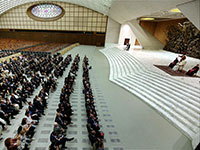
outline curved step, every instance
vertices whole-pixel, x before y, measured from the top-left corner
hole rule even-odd
[[[168,109],[165,108],[167,107],[163,107],[163,105],[158,104],[160,103],[155,103],[154,101],[150,101],[148,97],[148,94],[143,91],[140,90],[135,87],[129,86],[129,85],[122,82],[121,79],[117,79],[119,80],[112,81],[114,82],[139,97],[145,102],[153,108],[163,116],[169,121],[173,124],[177,125],[175,126],[177,127],[183,131],[184,131],[184,135],[185,133],[191,140],[193,136],[194,136],[196,131],[195,132],[190,129],[184,122],[184,121],[177,119],[177,116],[174,116],[174,112],[173,114],[172,111]],[[182,119],[184,119],[183,117]]]
[[[142,78],[152,83],[153,84],[157,84],[157,86],[159,86],[166,90],[167,92],[168,90],[170,95],[172,94],[176,95],[181,98],[185,100],[188,103],[194,105],[194,107],[197,107],[199,114],[200,112],[200,104],[193,99],[190,98],[190,94],[188,97],[188,94],[186,92],[182,92],[182,91],[175,89],[178,87],[174,88],[174,87],[169,85],[169,84],[162,82],[161,83],[158,81],[159,80],[150,76],[147,76],[143,74],[138,74],[134,76],[137,76],[138,78]]]
[[[136,83],[137,84],[141,86],[142,89],[145,85],[146,87],[147,85],[146,90],[148,90],[153,93],[161,97],[158,98],[164,99],[162,100],[166,101],[167,105],[172,105],[178,109],[180,109],[181,110],[177,110],[180,114],[186,118],[196,126],[199,127],[199,115],[195,112],[191,111],[191,109],[189,109],[184,105],[176,101],[175,98],[177,97],[173,96],[175,97],[168,95],[168,93],[161,89],[162,88],[156,87],[156,86],[142,80],[138,80],[137,77],[127,77],[123,78],[126,79],[132,83],[134,87]]]
[[[110,65],[110,74],[109,79],[116,84],[124,88],[139,97],[145,102],[153,108],[165,118],[175,126],[179,128],[187,136],[191,139],[194,147],[197,146],[200,134],[199,135],[200,127],[200,107],[200,95],[199,93],[200,89],[181,82],[174,79],[173,78],[156,73],[149,70],[139,61],[130,54],[117,48],[111,48],[101,51],[106,57]]]

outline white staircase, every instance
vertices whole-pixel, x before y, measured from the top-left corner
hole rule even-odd
[[[191,86],[176,80],[167,76],[164,76],[149,70],[141,63],[138,60],[128,53],[115,47],[111,47],[100,50],[107,58],[109,62],[110,66],[110,73],[109,80],[119,85],[140,98],[149,105],[153,108],[164,117],[173,125],[182,131],[186,136],[192,140],[192,144],[194,149],[198,144],[200,140],[200,89]]]

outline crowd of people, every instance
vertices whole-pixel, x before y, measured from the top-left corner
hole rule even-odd
[[[169,67],[175,71],[179,71],[182,72],[184,67],[185,67],[186,63],[187,63],[186,60],[186,54],[185,52],[181,55],[180,55],[177,57],[176,58],[174,61],[169,64]],[[199,69],[199,64],[198,64],[191,69],[186,72],[186,75],[191,76],[195,75],[198,71]]]
[[[104,148],[104,134],[100,129],[100,127],[96,110],[95,111],[94,98],[91,86],[89,79],[89,69],[91,69],[91,65],[90,67],[88,61],[88,58],[85,56],[83,60],[83,87],[84,85],[83,93],[85,96],[85,105],[88,119],[87,120],[87,124],[88,136],[90,141],[93,148],[93,150],[103,150]]]
[[[80,58],[77,54],[71,66],[71,68],[68,75],[65,79],[65,82],[63,87],[61,91],[60,97],[60,101],[58,105],[57,112],[55,120],[54,128],[50,136],[51,145],[49,147],[50,150],[59,150],[61,145],[62,150],[63,149],[68,147],[65,146],[66,142],[66,141],[70,141],[74,139],[75,138],[67,138],[66,132],[67,132],[68,125],[72,124],[72,121],[71,116],[73,115],[73,111],[70,102],[70,98],[71,92],[72,94],[74,90],[73,87],[75,83],[75,79],[77,75],[77,72],[79,68],[79,64]]]
[[[20,51],[36,52],[49,52],[54,53],[61,50],[66,47],[70,45],[69,44],[63,43],[56,43],[52,42],[44,43],[43,41],[43,43],[36,41],[19,40],[15,39],[4,38],[0,38],[0,50],[9,50],[11,51],[6,52],[0,51],[0,58],[8,56],[13,54],[17,52],[15,52],[11,50],[16,50],[21,49]]]
[[[28,107],[25,112],[25,116],[22,120],[20,125],[14,138],[7,138],[5,141],[5,145],[8,150],[27,150],[30,143],[35,132],[36,125],[39,123],[39,118],[44,115],[44,111],[47,107],[47,101],[50,90],[52,92],[56,89],[57,83],[57,78],[63,74],[61,72],[67,67],[71,60],[70,56],[68,56],[63,60],[62,56],[58,55],[50,56],[52,55],[43,56],[39,56],[32,54],[30,55],[25,55],[17,57],[17,60],[13,59],[9,62],[5,61],[6,62],[0,64],[0,102],[0,128],[5,131],[8,125],[10,125],[10,118],[12,119],[16,118],[13,116],[17,115],[24,105],[24,104],[28,104]],[[42,83],[42,88],[37,96],[36,95],[32,102],[28,102],[27,98],[31,96],[33,93]],[[59,75],[55,78],[55,70]]]
[[[25,47],[34,45],[39,44],[42,42],[36,41],[32,41],[22,40],[7,38],[0,38],[0,50],[15,50],[20,48],[24,48]]]
[[[5,51],[0,51],[0,58],[6,57],[12,55],[16,53],[15,51],[9,51],[3,52]]]
[[[69,46],[69,44],[61,43],[43,43],[45,44],[38,45],[24,49],[21,51],[25,51],[38,52],[49,52],[54,53],[68,46]]]

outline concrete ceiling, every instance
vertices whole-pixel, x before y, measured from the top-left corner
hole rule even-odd
[[[116,21],[120,23],[123,23],[139,17],[153,14],[157,12],[164,11],[168,10],[172,8],[176,8],[177,5],[187,2],[191,1],[193,0],[45,0],[47,1],[39,0],[0,0],[0,15],[12,8],[23,4],[37,1],[44,2],[49,2],[58,1],[67,2],[80,5],[94,10],[109,16],[110,17]]]
[[[177,19],[186,19],[186,17],[182,14],[184,13],[176,12],[171,12],[170,10],[168,11],[160,11],[155,13],[149,14],[151,15],[146,15],[138,18],[138,20],[143,20],[141,19],[145,18],[143,19],[148,18],[146,19],[151,18],[149,19],[154,18],[154,20],[149,20],[151,21],[155,21],[157,22],[170,20]]]
[[[149,16],[157,12],[171,10],[169,9],[175,8],[180,4],[191,1],[192,0],[114,0],[112,4],[109,12],[109,16],[113,19],[120,23],[124,23],[124,22],[132,20],[142,16]]]
[[[0,14],[1,14],[12,8],[23,4],[37,1],[40,2],[48,2],[59,1],[71,3],[86,7],[92,9],[101,13],[107,15],[110,7],[111,7],[112,1],[115,1],[113,0],[0,0]]]

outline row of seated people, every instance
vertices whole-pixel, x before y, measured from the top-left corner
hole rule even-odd
[[[22,89],[25,81],[25,85],[28,81],[30,83],[28,88],[22,91],[20,91],[22,95],[17,95],[11,94],[11,99],[10,101],[12,105],[13,103],[15,107],[18,106],[21,108],[22,106],[22,101],[26,103],[28,101],[24,101],[24,98],[26,98],[32,94],[34,90],[34,88],[37,88],[40,84],[42,79],[43,81],[43,87],[38,96],[37,95],[33,101],[33,105],[29,102],[29,107],[34,106],[38,113],[44,114],[44,110],[46,107],[47,106],[46,99],[48,95],[49,90],[51,89],[55,89],[56,87],[56,81],[52,73],[49,78],[47,75],[45,79],[36,72],[39,71],[41,67],[41,65],[36,63],[34,63],[40,66],[39,68],[35,67],[31,68],[34,69],[31,71],[35,72],[35,75],[32,76],[30,82],[25,78],[25,80],[21,83]],[[34,115],[33,110],[29,109],[26,112],[26,116],[27,120],[23,118],[22,125],[26,125],[24,123],[28,121],[28,116],[30,119],[34,119],[38,120],[39,118],[35,113]],[[5,142],[5,144],[6,146],[11,148],[13,144],[9,143],[12,141],[11,138],[8,138]],[[42,57],[37,57],[33,59],[37,62],[37,61],[41,62],[41,63],[47,59],[43,59],[43,61],[38,61],[42,59],[40,58]],[[24,144],[25,140],[22,145],[22,142],[19,143],[21,144],[17,147],[20,148],[23,144],[23,146],[26,150],[27,148],[27,144]],[[48,63],[53,63],[54,58],[49,57]],[[19,128],[19,133],[24,132],[20,126]],[[44,71],[45,75],[49,73]],[[23,140],[22,139],[24,140],[23,136],[20,137],[22,137],[21,141]],[[32,126],[28,126],[31,127],[31,131],[33,128]],[[18,139],[19,140],[18,138],[13,138],[17,141],[16,139]],[[21,57],[25,59],[27,58],[25,57]],[[34,125],[37,122],[33,122]],[[47,71],[48,71],[48,69],[44,69]]]
[[[6,38],[0,38],[0,50],[14,50],[25,47],[34,45],[39,44],[42,42],[34,41],[21,40]]]
[[[50,51],[53,53],[55,53],[69,46],[69,44],[60,44],[56,46],[55,47],[55,48]]]
[[[36,46],[32,46],[34,47],[27,48],[21,51],[25,51],[38,52],[54,52],[60,50],[65,47],[69,45],[67,45],[62,43],[46,43],[48,44],[43,44]]]
[[[58,105],[57,113],[56,115],[54,128],[50,136],[51,145],[49,147],[50,150],[59,150],[61,145],[62,150],[64,148],[65,148],[66,141],[70,141],[74,139],[75,138],[68,138],[66,137],[67,127],[70,124],[72,124],[72,121],[71,116],[73,115],[73,111],[70,102],[70,96],[73,91],[74,82],[75,82],[76,73],[78,70],[78,65],[80,60],[79,55],[76,55],[76,56],[71,66],[71,68],[67,77],[65,78],[65,82],[63,87],[61,91],[60,98],[60,102]]]
[[[89,69],[91,69],[91,67],[89,67],[88,59],[85,55],[83,62],[83,85],[84,87],[83,92],[85,96],[85,105],[87,113],[88,120],[87,121],[88,136],[90,141],[93,148],[93,150],[103,150],[104,148],[104,134],[100,129],[100,125],[98,119],[98,115],[95,109],[93,91],[92,93],[91,85],[89,79]]]
[[[62,61],[59,65],[58,63],[55,67],[54,74],[57,79],[58,77],[63,75],[63,73],[65,70],[72,60],[72,59],[71,55],[69,55],[63,60],[65,61]],[[59,60],[55,60],[55,65],[56,63],[56,62]]]
[[[49,52],[39,52],[25,51],[20,51],[21,54],[30,54],[28,55],[33,54],[41,56],[46,56],[52,54]]]
[[[187,62],[186,59],[186,53],[183,53],[183,55],[180,55],[177,57],[176,58],[174,61],[169,64],[169,67],[175,71],[183,71],[183,69],[185,66]],[[198,64],[186,72],[186,75],[191,76],[196,75],[199,70],[199,64]]]
[[[0,50],[16,50],[22,48],[29,47],[31,48],[27,48],[21,51],[41,51],[48,52],[46,51],[51,52],[56,52],[68,46],[70,44],[60,43],[43,43],[36,41],[16,40],[18,39],[2,39],[1,37],[0,42]],[[0,57],[1,59],[1,55],[0,53]],[[6,55],[2,57],[8,56]],[[32,47],[29,46],[34,46]]]
[[[5,51],[7,52],[3,51],[0,51],[0,58],[6,57],[12,55],[16,53],[17,52],[11,51]]]

